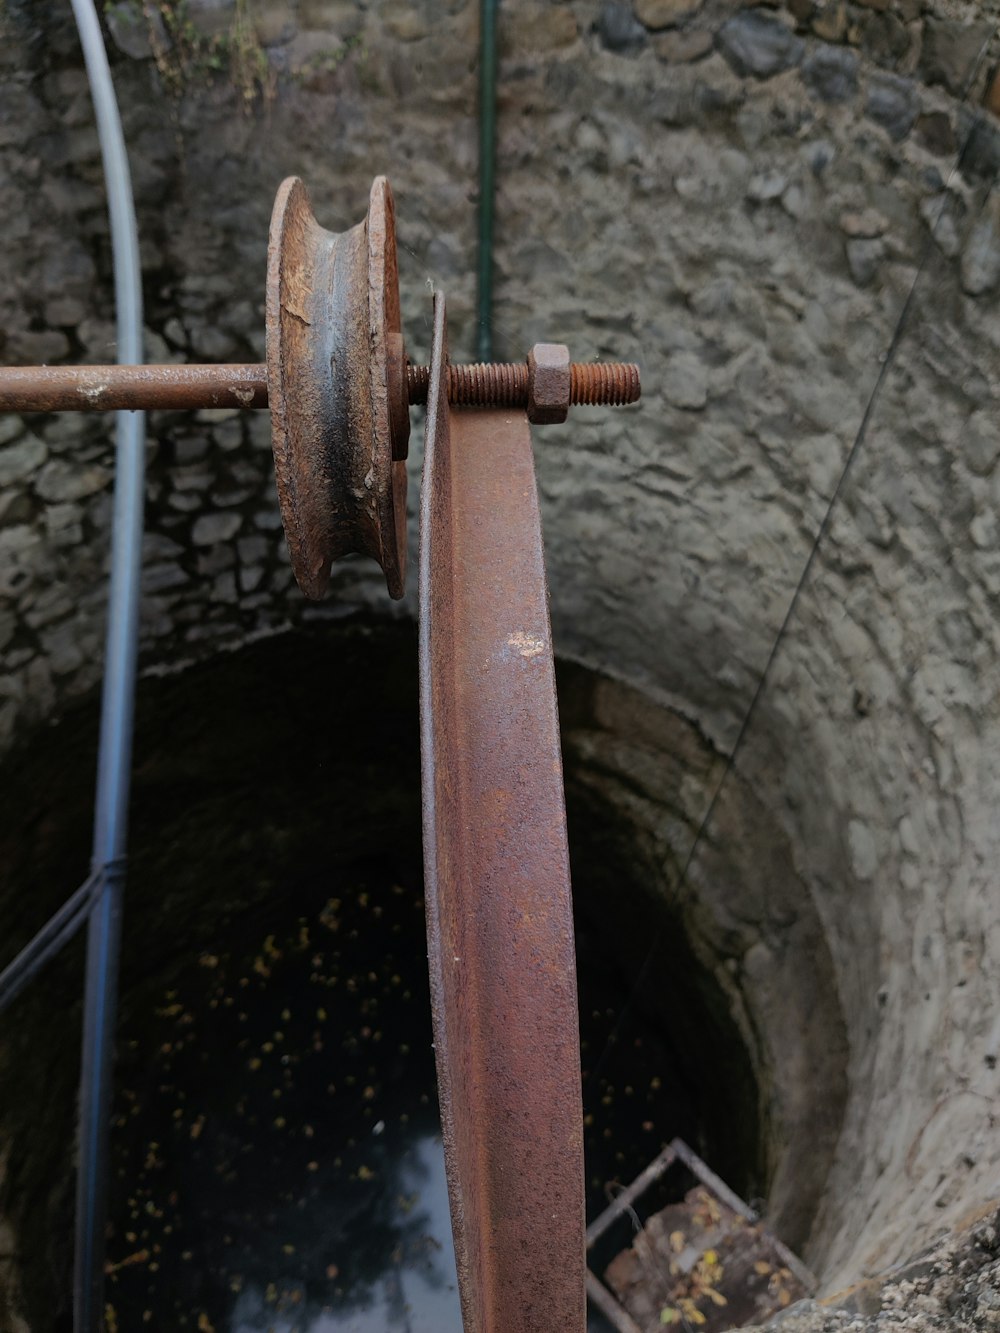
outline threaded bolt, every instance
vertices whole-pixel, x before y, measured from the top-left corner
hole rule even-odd
[[[640,396],[640,382],[639,367],[632,363],[572,363],[570,367],[571,380],[570,403],[576,405],[623,405],[637,401]]]
[[[529,400],[529,366],[525,363],[495,363],[447,366],[448,400],[453,405],[493,408],[527,407]],[[638,365],[618,363],[574,363],[569,366],[570,376],[569,402],[575,405],[613,406],[636,402],[640,396],[640,378]],[[407,364],[408,401],[411,405],[426,404],[430,377],[430,367]]]

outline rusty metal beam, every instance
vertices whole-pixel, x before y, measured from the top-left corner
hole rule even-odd
[[[581,1333],[585,1325],[585,1228],[581,1084],[571,893],[547,590],[529,428],[522,411],[450,411],[447,400],[447,354],[444,301],[436,298],[421,507],[420,654],[426,900],[437,1070],[465,1333]]]

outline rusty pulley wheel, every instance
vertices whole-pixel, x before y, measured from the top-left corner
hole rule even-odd
[[[581,1075],[572,904],[548,599],[530,435],[525,412],[449,409],[444,301],[437,296],[421,501],[420,648],[425,884],[436,1062],[465,1333],[582,1333],[585,1321],[585,1229]]]
[[[267,373],[277,487],[285,534],[296,579],[308,598],[324,596],[333,560],[353,552],[371,555],[383,569],[391,597],[400,598],[404,593],[406,554],[406,437],[405,354],[401,337],[393,201],[387,181],[381,176],[373,183],[366,220],[342,234],[325,231],[315,220],[304,184],[294,176],[283,183],[275,199],[269,241],[266,302]]]
[[[271,407],[273,452],[282,520],[296,581],[307,598],[320,599],[327,591],[332,561],[351,552],[370,555],[381,565],[391,597],[403,596],[406,560],[406,460],[409,435],[409,403],[426,403],[430,369],[408,363],[401,329],[393,201],[387,181],[381,177],[373,182],[366,221],[339,235],[322,229],[313,215],[303,183],[289,177],[279,189],[271,218],[266,295],[266,365],[43,366],[0,367],[0,411],[88,411]],[[637,365],[570,363],[568,349],[558,344],[537,344],[524,363],[448,366],[447,395],[455,405],[526,408],[529,420],[540,423],[563,420],[570,405],[617,405],[637,401],[640,389]]]

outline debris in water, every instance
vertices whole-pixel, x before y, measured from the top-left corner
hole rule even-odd
[[[732,1193],[682,1141],[675,1139],[588,1229],[588,1248],[627,1213],[635,1224],[635,1208],[644,1192],[676,1162],[681,1162],[701,1181],[680,1201],[653,1213],[605,1269],[604,1280],[617,1302],[590,1275],[589,1290],[612,1320],[620,1312],[618,1327],[639,1329],[639,1333],[662,1333],[664,1326],[715,1333],[764,1321],[811,1292],[814,1284],[808,1271],[739,1198]]]

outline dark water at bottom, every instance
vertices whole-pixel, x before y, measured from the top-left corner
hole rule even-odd
[[[419,882],[400,882],[399,867],[373,859],[303,877],[277,902],[236,923],[218,952],[203,952],[146,1011],[124,1016],[113,1152],[113,1233],[109,1248],[110,1329],[189,1328],[208,1333],[374,1333],[378,1330],[443,1333],[461,1329],[433,1067],[423,908]],[[686,1130],[687,1110],[671,1091],[670,1057],[659,1036],[632,1026],[628,1042],[596,1082],[585,1080],[588,1210],[592,1216],[606,1203],[608,1183],[630,1181],[673,1133]],[[580,975],[583,1052],[600,1052],[625,998],[611,976],[585,966]]]
[[[201,1333],[450,1332],[460,1328],[436,1102],[422,891],[415,632],[406,624],[354,622],[260,642],[175,675],[146,678],[139,690],[112,1155],[107,1332],[197,1330]],[[686,1078],[662,1026],[645,1021],[640,1002],[617,1027],[650,937],[660,931],[630,828],[592,796],[571,752],[566,771],[578,947],[588,1212],[593,1217],[676,1133],[701,1147],[702,1112],[721,1101],[698,1086],[700,1050],[725,1064],[728,1097],[735,1067],[676,927],[647,977],[650,1005],[667,1012],[685,1055]],[[25,1311],[35,1333],[69,1331],[82,942],[78,939],[4,1016],[0,1058],[0,1136],[9,1146],[0,1200],[18,1235]],[[4,762],[0,811],[0,938],[10,959],[78,882],[89,855],[97,706],[93,699]],[[587,682],[564,674],[560,694],[586,729]],[[755,1106],[743,1099],[711,1139],[724,1147]]]

